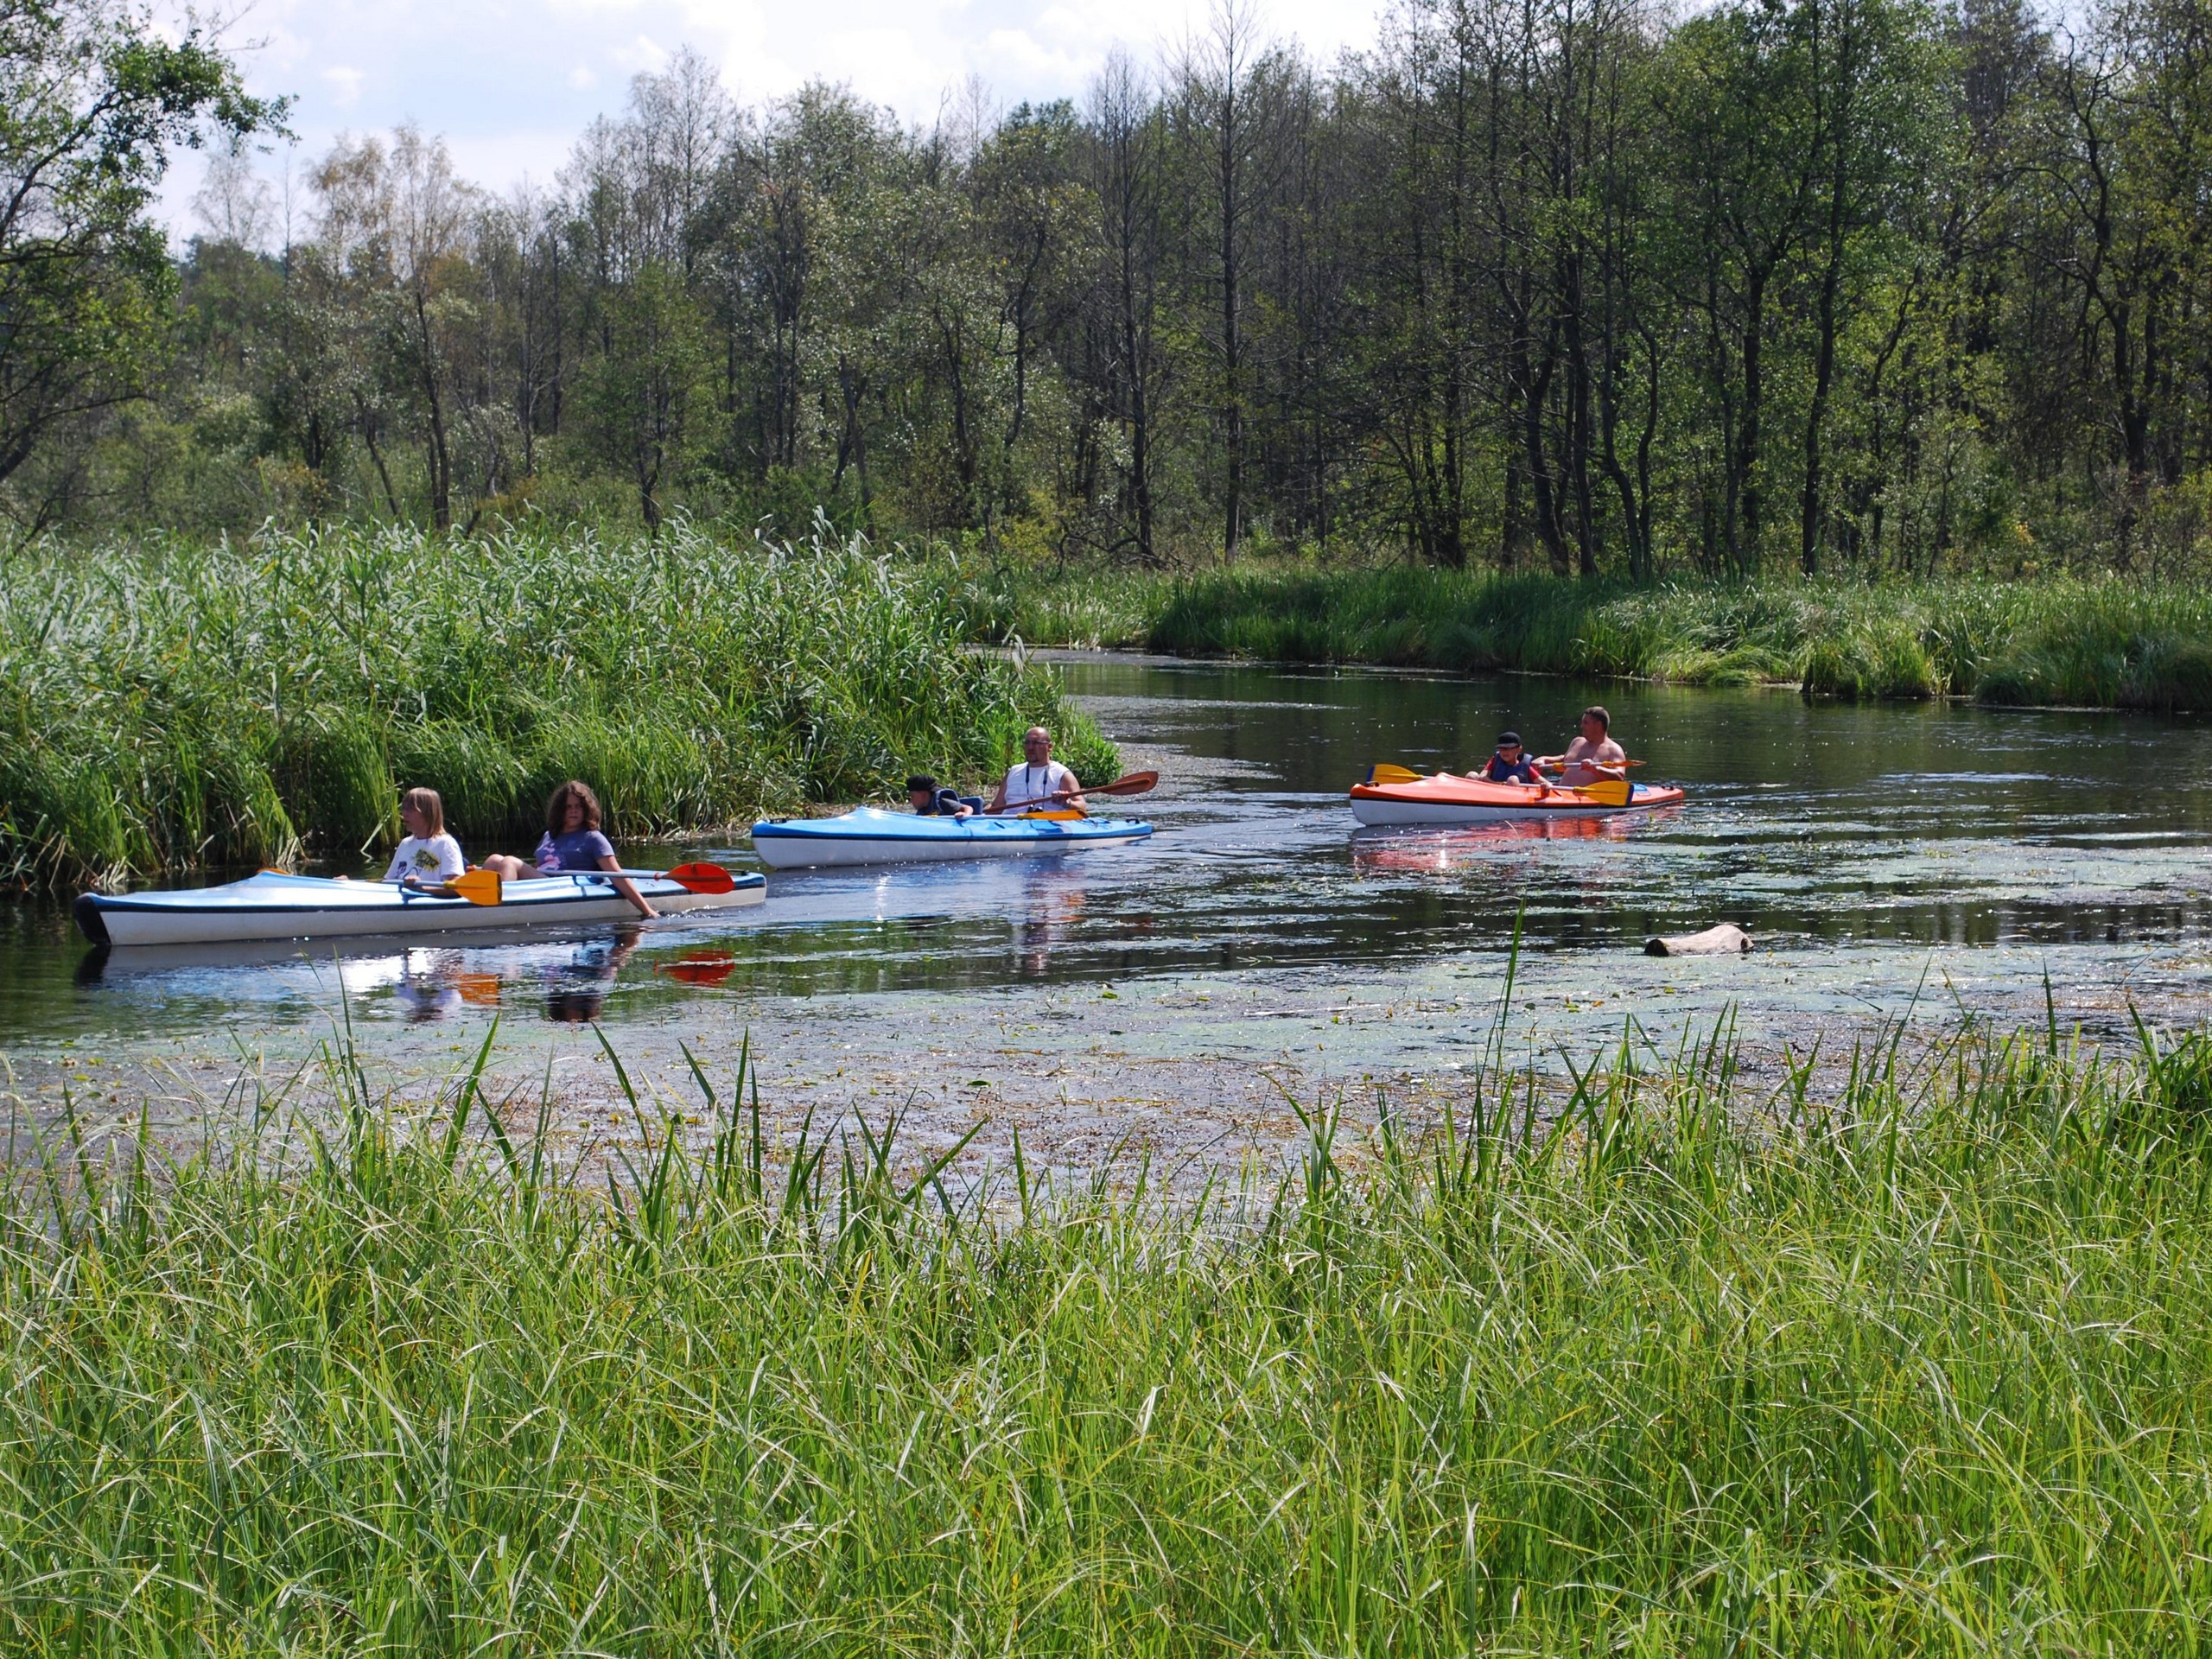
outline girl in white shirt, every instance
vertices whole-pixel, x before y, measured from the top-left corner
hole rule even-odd
[[[442,800],[434,790],[416,786],[403,794],[399,811],[404,838],[399,842],[384,881],[423,887],[436,887],[463,873],[467,866],[456,839],[444,830]]]

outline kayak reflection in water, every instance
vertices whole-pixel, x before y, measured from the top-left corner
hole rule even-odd
[[[1541,757],[1535,764],[1544,770],[1564,769],[1560,782],[1568,788],[1586,785],[1602,779],[1624,779],[1627,759],[1624,748],[1610,736],[1610,714],[1602,705],[1592,705],[1584,710],[1580,719],[1580,734],[1563,755]]]
[[[618,872],[622,868],[610,842],[602,831],[603,813],[598,798],[588,784],[574,779],[559,785],[548,798],[545,830],[531,862],[509,855],[493,855],[483,864],[506,881],[594,870]],[[611,886],[647,920],[658,914],[628,877],[615,874]]]
[[[546,1019],[557,1023],[588,1023],[601,1017],[607,992],[639,943],[642,930],[630,926],[620,929],[613,940],[595,940],[579,945],[566,965],[547,970]]]

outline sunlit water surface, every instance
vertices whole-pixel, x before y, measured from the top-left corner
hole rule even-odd
[[[1755,1043],[1799,1045],[1915,1009],[2028,1020],[2050,1008],[2097,1033],[2125,1029],[2132,1007],[2190,1021],[2212,984],[2212,728],[2192,720],[1951,706],[1809,707],[1792,695],[1076,658],[1063,670],[1083,704],[1137,764],[1167,773],[1160,791],[1129,804],[1159,826],[1151,842],[1050,860],[771,875],[767,905],[737,919],[496,939],[91,953],[54,906],[14,909],[0,954],[0,1052],[29,1084],[49,1090],[76,1065],[304,1052],[342,1027],[404,1071],[449,1070],[499,1014],[507,1046],[597,1020],[621,1049],[671,1050],[677,1037],[719,1055],[749,1030],[794,1088],[842,1076],[879,1095],[904,1086],[971,1103],[991,1090],[1058,1099],[1167,1100],[1192,1056],[1313,1075],[1426,1077],[1463,1067],[1492,1027],[1517,931],[1522,961],[1510,1035],[1531,1052],[1618,1040],[1624,1016],[1655,1046],[1730,1015]],[[1600,823],[1386,831],[1357,830],[1343,791],[1374,760],[1473,767],[1505,724],[1554,749],[1589,700],[1605,699],[1643,778],[1684,784],[1686,805]],[[1760,949],[1740,962],[1653,961],[1642,941],[1725,919],[1750,928]],[[1122,1094],[1086,1096],[1068,1067],[1036,1063],[1080,1050]],[[742,844],[702,850],[750,867]]]

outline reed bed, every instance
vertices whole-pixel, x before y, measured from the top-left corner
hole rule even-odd
[[[1585,674],[1707,685],[1798,683],[1808,696],[1859,699],[1974,696],[1995,704],[2212,709],[2212,594],[2198,588],[2057,577],[2015,583],[1970,581],[1871,585],[1778,578],[1748,583],[1677,582],[1644,588],[1534,575],[1508,576],[1408,567],[1320,571],[1298,567],[1259,567],[1230,573],[1147,576],[1122,572],[992,572],[947,583],[971,628],[988,638],[1016,634],[1033,643],[1133,645],[1187,655]]]
[[[1415,1137],[1385,1125],[1351,1160],[1325,1110],[1285,1180],[1163,1204],[1143,1179],[969,1179],[901,1150],[895,1121],[765,1136],[741,1055],[700,1057],[701,1100],[641,1118],[609,1192],[558,1173],[527,1102],[486,1103],[478,1068],[435,1103],[375,1100],[342,1049],[329,1062],[340,1111],[287,1140],[277,1111],[232,1153],[164,1167],[135,1148],[90,1160],[66,1136],[0,1205],[0,1641],[10,1653],[1189,1654],[2196,1654],[2212,1624],[2212,1046],[2202,1035],[2114,1061],[2039,1033],[1961,1035],[1916,1065],[1871,1051],[1824,1103],[1809,1063],[1755,1100],[1720,1040],[1639,1069],[1629,1050],[1582,1070],[1554,1119],[1500,1070],[1471,1115]]]
[[[349,863],[396,834],[396,789],[417,783],[438,789],[468,850],[527,849],[550,786],[574,775],[598,788],[621,836],[672,832],[893,791],[909,769],[973,780],[1016,754],[1021,729],[1039,720],[1060,732],[1062,756],[1090,781],[1113,772],[1114,752],[1064,701],[1050,670],[976,656],[938,587],[858,544],[737,545],[681,527],[655,542],[533,531],[454,541],[403,530],[334,530],[204,544],[150,538],[86,549],[41,543],[0,569],[0,880],[58,883],[285,861],[300,849]]]

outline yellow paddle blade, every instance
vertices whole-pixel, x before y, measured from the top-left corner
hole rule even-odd
[[[1370,785],[1400,783],[1407,783],[1419,780],[1425,774],[1400,766],[1384,763],[1372,765],[1365,782]]]
[[[480,906],[496,906],[502,901],[502,880],[496,872],[482,868],[471,868],[445,883],[444,892]]]
[[[1596,804],[1612,806],[1627,806],[1632,798],[1633,785],[1625,779],[1600,779],[1588,785],[1577,786],[1569,792]]]

